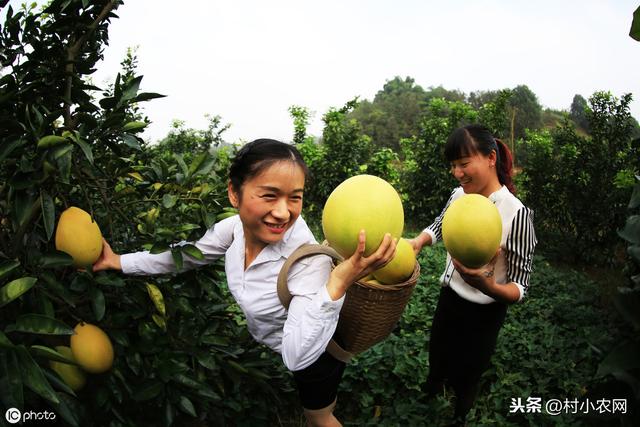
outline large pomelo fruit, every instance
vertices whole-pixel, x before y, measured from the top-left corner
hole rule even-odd
[[[77,391],[81,389],[85,385],[86,377],[83,371],[79,367],[74,365],[56,361],[50,361],[49,363],[52,370],[56,372],[72,390]],[[75,360],[72,354],[70,347],[64,346],[56,346],[55,348],[57,352],[70,359]]]
[[[488,263],[495,254],[500,244],[502,235],[502,221],[496,206],[487,198],[478,194],[466,194],[451,203],[444,215],[442,226],[442,234],[445,247],[452,257],[458,260],[468,268],[478,268]]]
[[[75,207],[70,207],[64,211],[61,215],[57,225],[55,239],[56,249],[67,253],[73,258],[73,265],[77,267],[82,267],[93,264],[101,255],[103,245],[102,240],[102,235],[98,225],[85,210]]]
[[[87,372],[96,373],[101,373],[109,370],[113,363],[114,356],[113,347],[110,340],[104,331],[98,327],[94,325],[86,323],[79,323],[74,329],[75,334],[70,337],[70,345],[73,356],[78,364]]]
[[[399,239],[403,231],[404,215],[401,200],[395,189],[387,182],[381,178],[370,175],[358,175],[344,181],[336,187],[327,200],[324,207],[322,217],[322,224],[325,237],[331,246],[345,258],[352,256],[357,247],[359,233],[361,229],[365,229],[366,235],[365,257],[371,255],[380,245],[386,233],[390,233],[392,237]]]
[[[410,278],[415,268],[416,258],[413,248],[409,242],[403,238],[398,241],[396,248],[396,252],[392,260],[383,267],[373,272],[374,278],[385,284],[396,284],[405,282],[406,280]]]

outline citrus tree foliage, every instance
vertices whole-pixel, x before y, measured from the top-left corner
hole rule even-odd
[[[371,153],[371,145],[370,138],[361,134],[358,121],[347,116],[357,104],[357,100],[353,99],[339,109],[332,108],[322,117],[325,125],[320,143],[316,143],[312,138],[304,138],[306,131],[301,129],[307,126],[308,113],[306,109],[298,107],[292,107],[289,112],[293,115],[297,140],[302,140],[297,146],[310,170],[311,176],[307,183],[305,191],[305,212],[308,217],[319,219],[324,203],[334,188],[346,179],[361,172],[360,166],[367,162]]]
[[[528,158],[524,168],[522,183],[523,196],[528,204],[536,213],[536,232],[546,248],[561,258],[600,264],[612,262],[618,242],[616,232],[624,223],[625,209],[634,180],[634,175],[640,168],[640,156],[638,141],[632,139],[634,126],[629,111],[630,93],[619,99],[606,92],[597,92],[589,100],[587,115],[591,134],[586,136],[578,134],[573,124],[567,120],[560,126],[550,131],[530,133],[525,143]]]
[[[125,72],[105,91],[90,84],[88,78],[101,58],[108,36],[107,29],[121,1],[53,0],[42,13],[29,8],[16,11],[9,8],[1,31],[0,124],[0,395],[1,407],[34,410],[48,408],[68,425],[170,425],[181,417],[215,418],[216,425],[244,418],[264,420],[273,412],[273,388],[287,390],[288,382],[282,371],[266,372],[264,366],[277,366],[271,355],[252,342],[237,308],[225,292],[222,264],[182,274],[159,277],[126,277],[113,272],[80,271],[72,268],[70,256],[55,250],[54,235],[57,220],[64,209],[74,205],[91,213],[115,251],[122,253],[146,248],[156,252],[169,249],[179,267],[185,257],[202,258],[202,254],[190,244],[169,248],[171,242],[196,240],[218,219],[234,213],[225,206],[225,180],[216,175],[217,159],[206,151],[193,153],[193,158],[150,156],[138,134],[146,125],[137,109],[139,103],[162,96],[140,91],[141,76]],[[68,344],[76,322],[91,322],[105,331],[115,347],[115,362],[110,372],[88,376],[86,388],[74,393],[48,365],[62,356],[52,348]]]
[[[477,110],[467,103],[458,101],[448,101],[438,98],[432,100],[422,120],[419,136],[402,140],[402,147],[405,160],[401,175],[403,200],[406,218],[418,228],[423,228],[430,224],[441,211],[456,184],[444,156],[444,146],[449,136],[457,127],[473,123],[482,123],[490,129],[499,128],[506,120],[505,100],[508,99],[508,91],[502,96],[497,97],[495,102],[486,103]]]
[[[628,396],[631,414],[634,418],[636,425],[640,420],[640,358],[640,176],[636,176],[636,183],[628,206],[629,210],[629,215],[624,227],[619,231],[619,236],[623,238],[627,245],[628,261],[624,271],[629,279],[623,286],[619,287],[614,298],[615,307],[625,320],[631,337],[614,347],[600,363],[597,374],[598,377],[612,377],[627,387],[625,395]]]

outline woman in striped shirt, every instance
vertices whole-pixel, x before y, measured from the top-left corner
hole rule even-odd
[[[488,366],[496,345],[496,340],[506,314],[507,305],[521,301],[527,292],[534,248],[537,242],[533,225],[533,214],[515,195],[515,188],[511,178],[512,166],[512,156],[506,145],[482,126],[470,125],[454,131],[446,142],[445,155],[451,166],[452,173],[460,184],[453,192],[442,212],[433,223],[411,241],[416,253],[425,245],[432,245],[442,238],[442,221],[444,213],[453,201],[465,194],[480,194],[490,199],[496,206],[502,218],[502,236],[500,248],[489,264],[477,269],[467,268],[447,254],[446,268],[440,279],[442,287],[433,321],[429,349],[430,372],[422,390],[430,397],[438,393],[446,382],[454,389],[456,396],[455,419],[462,424],[472,406],[478,391],[479,379]]]

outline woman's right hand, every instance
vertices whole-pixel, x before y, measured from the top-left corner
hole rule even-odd
[[[364,256],[366,238],[364,229],[359,232],[358,246],[353,255],[336,266],[332,272],[327,287],[329,294],[334,301],[342,297],[354,282],[387,264],[392,259],[395,254],[397,239],[391,237],[389,233],[385,234],[382,242],[376,251],[367,257]]]
[[[423,232],[418,235],[412,239],[408,239],[408,241],[412,247],[415,254],[417,256],[425,245],[431,245],[432,241],[431,236],[424,232]]]
[[[103,237],[103,249],[101,254],[97,261],[93,265],[93,272],[100,271],[110,269],[121,270],[120,255],[114,253],[107,241]]]

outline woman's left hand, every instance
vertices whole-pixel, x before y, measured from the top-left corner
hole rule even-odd
[[[500,247],[489,263],[479,268],[470,268],[466,267],[456,259],[451,258],[455,268],[466,283],[475,288],[488,295],[492,294],[491,289],[496,285],[494,273],[497,260],[500,253]]]

